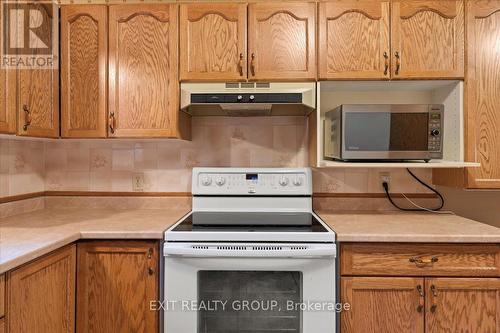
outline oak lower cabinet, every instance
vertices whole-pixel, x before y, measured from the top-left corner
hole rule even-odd
[[[341,313],[341,333],[378,332],[394,333],[415,332],[426,332],[430,333],[453,332],[489,333],[500,332],[500,244],[409,244],[387,243],[341,243],[340,265],[341,283],[340,294],[341,302],[349,304],[350,309]]]
[[[71,138],[101,138],[106,137],[107,131],[107,7],[99,5],[69,5],[61,7],[61,136]]]
[[[42,332],[47,333],[70,333],[75,332],[75,284],[76,262],[76,245],[70,245],[49,254],[34,261],[24,265],[7,273],[6,329],[8,333]]]
[[[185,138],[189,136],[186,123],[190,118],[179,110],[178,51],[178,6],[174,4],[132,4],[130,5],[113,5],[109,7],[109,131],[108,135],[112,137],[156,137]]]
[[[423,332],[424,324],[424,304],[423,293],[424,283],[422,278],[354,277],[341,277],[341,292],[342,302],[350,304],[351,309],[341,313],[341,332],[376,333],[382,332],[389,333],[412,333]]]
[[[77,301],[77,333],[108,333],[112,332],[131,333],[149,333],[158,331],[158,312],[150,310],[150,302],[158,300],[159,294],[158,282],[159,257],[159,243],[155,241],[86,241],[78,243]]]

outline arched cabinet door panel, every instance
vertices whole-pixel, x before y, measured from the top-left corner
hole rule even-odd
[[[340,0],[332,2],[320,2],[319,7],[319,35],[318,40],[319,46],[318,63],[320,79],[389,79],[390,73],[389,19],[390,6],[389,1],[365,1]]]
[[[184,81],[195,80],[220,81],[233,80],[247,80],[247,62],[246,47],[247,5],[243,3],[213,3],[207,4],[192,3],[180,5],[180,79]]]
[[[22,69],[17,69],[17,134],[21,136],[44,137],[54,138],[59,137],[59,71],[56,65],[49,65],[44,68]],[[59,35],[57,18],[54,18],[54,11],[53,6],[42,2],[30,2],[27,6],[33,11],[39,14],[42,22],[37,31],[38,38],[48,44],[53,44],[54,36]],[[34,56],[45,55],[47,51],[45,47],[42,47],[30,52]],[[51,54],[57,53],[54,49]]]
[[[392,2],[391,42],[392,50],[391,58],[392,62],[392,79],[403,78],[462,78],[464,74],[464,1],[446,0],[438,1],[416,0],[414,1],[396,1]]]
[[[316,76],[316,45],[315,41],[316,15],[316,3],[283,2],[263,3],[253,3],[249,5],[249,16],[248,37],[249,49],[248,60],[249,80],[314,80]]]
[[[179,99],[178,66],[178,25],[178,7],[174,4],[142,4],[138,5],[118,5],[109,7],[109,104],[108,135],[112,137],[178,137]]]
[[[107,7],[98,5],[71,5],[61,7],[61,137],[74,137],[93,138],[106,137],[107,129],[107,89],[106,85],[107,77]]]

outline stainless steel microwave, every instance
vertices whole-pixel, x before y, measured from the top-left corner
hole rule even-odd
[[[444,127],[443,120],[444,106],[433,104],[384,104],[374,105],[348,104],[340,106],[333,110],[326,112],[324,124],[324,155],[325,159],[342,160],[420,160],[443,159],[443,133]]]

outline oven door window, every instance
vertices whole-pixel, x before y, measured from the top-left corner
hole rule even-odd
[[[302,332],[302,315],[300,307],[290,306],[290,304],[299,304],[302,300],[302,272],[270,271],[198,271],[198,305],[204,305],[198,309],[198,333],[214,333],[237,332],[245,333],[260,332]]]
[[[428,113],[400,113],[378,112],[346,112],[345,117],[345,149],[349,151],[428,151]]]

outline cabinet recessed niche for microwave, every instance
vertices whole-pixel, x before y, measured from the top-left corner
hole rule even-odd
[[[317,100],[316,121],[310,122],[310,126],[316,126],[316,149],[310,152],[317,167],[343,167],[404,168],[408,167],[415,168],[455,168],[480,166],[478,163],[464,162],[464,130],[463,107],[463,82],[456,80],[434,80],[432,81],[329,81],[319,82],[317,88]],[[324,149],[323,142],[325,113],[342,104],[444,104],[444,121],[443,160],[433,160],[428,163],[421,161],[397,162],[346,162],[329,160],[324,158]]]

